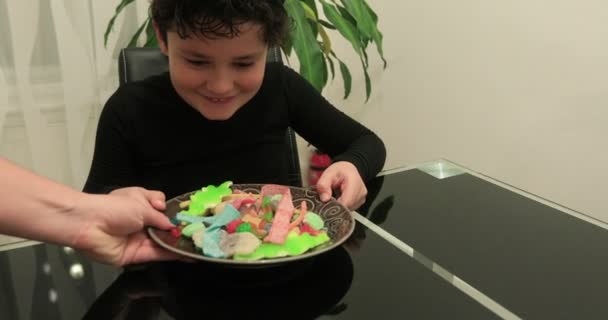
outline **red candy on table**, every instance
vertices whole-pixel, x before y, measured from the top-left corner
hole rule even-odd
[[[310,160],[310,164],[308,172],[308,179],[310,185],[316,185],[319,179],[327,167],[331,166],[331,159],[328,155],[323,153],[316,149],[311,156]]]

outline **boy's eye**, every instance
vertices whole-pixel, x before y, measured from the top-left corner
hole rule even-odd
[[[234,64],[236,67],[241,68],[247,68],[253,66],[254,63],[252,62],[238,62]]]
[[[208,62],[206,61],[201,60],[197,60],[185,59],[188,63],[197,66],[199,66],[208,64]]]

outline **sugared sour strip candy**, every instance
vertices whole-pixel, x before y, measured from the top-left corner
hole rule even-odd
[[[264,240],[265,242],[269,242],[277,244],[282,244],[284,243],[288,233],[291,220],[294,210],[292,198],[288,188],[287,191],[283,196],[279,204],[272,223],[268,236]]]

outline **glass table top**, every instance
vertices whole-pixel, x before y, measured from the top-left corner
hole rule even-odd
[[[566,208],[445,160],[417,166],[390,170],[367,186],[378,191],[370,205],[385,208],[368,219],[392,242],[406,253],[460,289],[503,318],[605,318],[608,314],[608,306],[605,302],[608,276],[608,226],[603,222]]]
[[[213,318],[281,318],[298,310],[296,319],[367,319],[379,316],[388,319],[443,319],[447,318],[484,319],[501,318],[608,319],[608,250],[608,226],[604,223],[445,160],[440,160],[420,165],[387,170],[368,184],[368,202],[354,214],[357,221],[356,231],[345,245],[317,258],[305,262],[258,270],[229,268],[205,264],[158,263],[128,268],[124,270],[98,264],[68,248],[21,240],[0,247],[0,289],[0,319],[177,319],[196,314]]]

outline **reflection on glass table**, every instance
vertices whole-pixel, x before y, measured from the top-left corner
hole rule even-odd
[[[156,319],[162,312],[175,319],[196,318],[202,317],[212,319],[265,318],[274,318],[278,315],[286,316],[297,312],[296,319],[313,319],[325,314],[339,313],[344,307],[339,303],[351,285],[353,274],[353,265],[350,257],[344,249],[338,248],[315,259],[311,259],[268,268],[248,268],[230,267],[201,263],[160,263],[137,270],[126,271],[95,301],[83,319]]]

